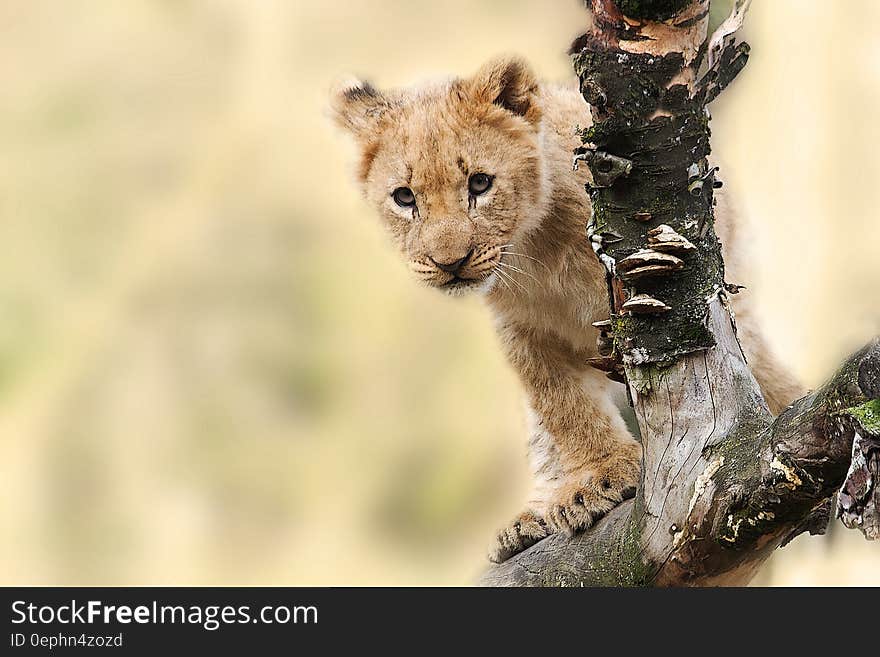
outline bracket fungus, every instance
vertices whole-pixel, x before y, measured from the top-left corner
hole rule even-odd
[[[692,244],[689,240],[678,233],[668,225],[663,224],[647,232],[648,234],[648,246],[654,250],[663,253],[677,255],[682,255],[691,252],[696,251],[697,247]]]
[[[626,282],[650,276],[667,275],[684,268],[684,261],[676,256],[651,249],[641,249],[616,263],[617,269],[621,278]]]
[[[623,304],[621,310],[626,313],[637,314],[658,314],[670,311],[671,307],[661,301],[646,294],[637,294]]]

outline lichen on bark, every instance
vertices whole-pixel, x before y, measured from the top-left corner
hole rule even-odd
[[[671,307],[670,312],[633,315],[624,322],[616,321],[615,346],[626,364],[670,363],[682,355],[714,346],[714,340],[706,325],[707,301],[724,289],[724,267],[719,244],[713,229],[713,191],[716,173],[708,164],[710,130],[708,114],[701,94],[692,94],[690,86],[679,81],[686,64],[683,53],[671,53],[664,56],[628,52],[587,35],[578,41],[572,58],[584,96],[593,108],[594,126],[582,132],[584,146],[580,156],[588,163],[595,182],[587,187],[592,201],[591,238],[609,258],[602,261],[616,263],[647,246],[647,231],[664,223],[696,246],[698,257],[684,257],[684,267],[674,271],[664,271],[630,280],[611,270],[625,289],[624,299],[643,293]],[[609,181],[609,161],[625,161],[631,165],[627,171]],[[621,318],[621,307],[611,308],[614,318]]]

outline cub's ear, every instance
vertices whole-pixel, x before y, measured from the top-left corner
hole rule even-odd
[[[536,77],[528,65],[519,58],[505,58],[487,63],[471,79],[464,81],[471,97],[475,102],[494,104],[535,125],[539,123],[541,115],[538,99],[539,84]]]
[[[348,131],[357,138],[362,138],[374,128],[382,114],[391,107],[388,99],[368,82],[351,78],[335,86],[331,93],[330,104],[330,109],[332,117],[338,126]]]

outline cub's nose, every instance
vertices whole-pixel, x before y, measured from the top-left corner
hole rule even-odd
[[[473,254],[473,249],[471,249],[465,256],[455,261],[446,263],[440,262],[429,256],[430,260],[440,269],[445,272],[452,274],[459,272],[463,265],[470,259]]]

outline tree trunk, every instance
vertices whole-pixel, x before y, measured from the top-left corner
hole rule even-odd
[[[837,511],[847,525],[860,527],[870,539],[880,533],[880,490],[880,344],[878,340],[850,359],[823,388],[794,404],[774,421],[741,351],[727,297],[737,289],[725,284],[723,259],[714,229],[713,198],[716,171],[709,166],[709,104],[745,66],[749,46],[734,42],[749,0],[735,0],[731,16],[708,38],[709,0],[589,0],[594,25],[572,48],[573,62],[594,119],[576,156],[592,172],[590,240],[607,272],[611,318],[603,330],[614,351],[595,364],[625,378],[641,430],[644,453],[643,477],[637,495],[578,537],[554,535],[484,574],[484,585],[714,585],[747,583],[773,551],[802,531],[824,532],[834,495],[844,486]]]

